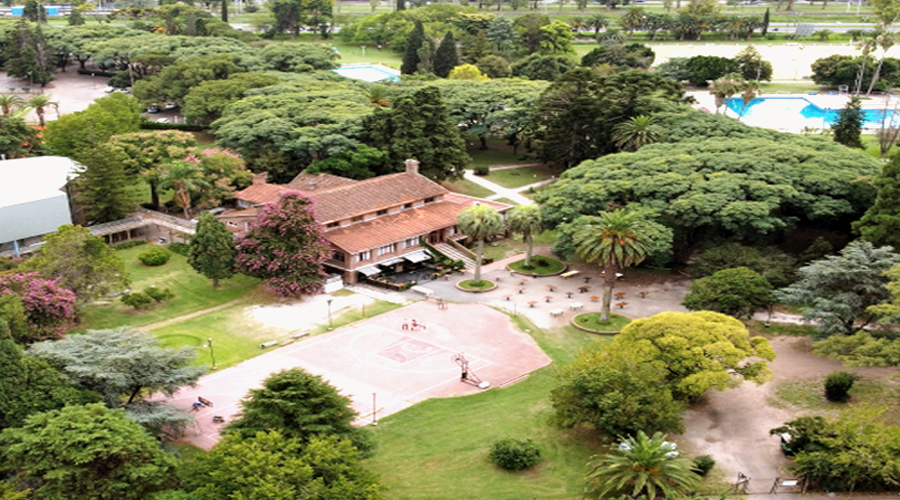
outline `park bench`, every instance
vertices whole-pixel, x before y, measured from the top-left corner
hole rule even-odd
[[[304,337],[309,336],[309,331],[303,330],[305,331],[300,331],[296,332],[291,335],[291,338],[295,339],[299,339]]]
[[[276,340],[272,340],[260,344],[260,348],[263,349],[274,346],[278,345],[278,341]]]
[[[560,275],[562,278],[567,279],[574,276],[575,276],[581,273],[577,270],[572,270],[574,271],[569,271]]]
[[[215,405],[211,401],[207,399],[202,397],[198,397],[198,402],[203,405],[207,407],[212,407]]]
[[[428,288],[421,286],[416,285],[416,286],[411,287],[411,290],[415,292],[419,293],[423,295],[427,298],[433,295],[434,291]]]

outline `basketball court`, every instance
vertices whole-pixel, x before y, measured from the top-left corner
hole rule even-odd
[[[196,388],[184,388],[171,399],[172,405],[193,413],[198,423],[187,430],[184,440],[208,450],[220,439],[219,430],[239,409],[237,403],[249,389],[258,387],[269,374],[284,369],[299,367],[323,377],[353,401],[353,407],[360,415],[358,423],[363,424],[396,412],[427,398],[457,396],[482,391],[474,384],[461,381],[462,368],[457,360],[462,352],[467,361],[471,382],[488,381],[493,389],[514,381],[551,362],[531,337],[516,330],[506,315],[479,304],[448,304],[443,309],[435,301],[425,301],[266,353],[235,366],[202,378]],[[213,406],[192,407],[199,398],[209,402]],[[307,325],[297,324],[298,330]]]

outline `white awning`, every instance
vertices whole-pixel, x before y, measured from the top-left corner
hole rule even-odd
[[[360,272],[367,276],[372,276],[381,272],[381,270],[374,266],[368,266],[358,269],[357,268],[357,272]]]
[[[384,266],[389,266],[400,263],[404,261],[404,257],[396,257],[377,263],[377,265]]]
[[[404,254],[403,258],[413,263],[418,263],[429,259],[430,255],[424,250],[418,250],[405,255]]]

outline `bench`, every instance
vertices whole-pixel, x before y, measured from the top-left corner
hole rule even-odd
[[[212,407],[215,405],[211,401],[207,399],[202,397],[198,397],[198,402],[203,405],[207,407]]]
[[[269,341],[259,344],[260,348],[263,349],[274,346],[278,345],[278,341],[276,340],[271,340],[273,341]]]
[[[309,331],[300,331],[293,333],[291,336],[292,339],[299,339],[304,337],[309,336]]]
[[[573,270],[562,274],[560,276],[565,279],[575,276],[581,273],[577,270]]]
[[[421,294],[425,296],[426,298],[432,296],[434,293],[434,291],[428,288],[421,286],[416,285],[410,288],[413,291]]]

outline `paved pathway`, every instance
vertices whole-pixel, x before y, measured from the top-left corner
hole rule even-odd
[[[494,192],[496,194],[485,197],[489,200],[495,200],[501,198],[506,198],[515,202],[521,205],[530,205],[535,202],[519,193],[555,182],[557,178],[546,179],[541,181],[516,188],[506,188],[475,174],[471,171],[467,170],[463,177],[473,182]],[[492,167],[492,170],[498,170],[518,168],[537,164],[528,164],[524,165],[514,165],[508,166]]]

